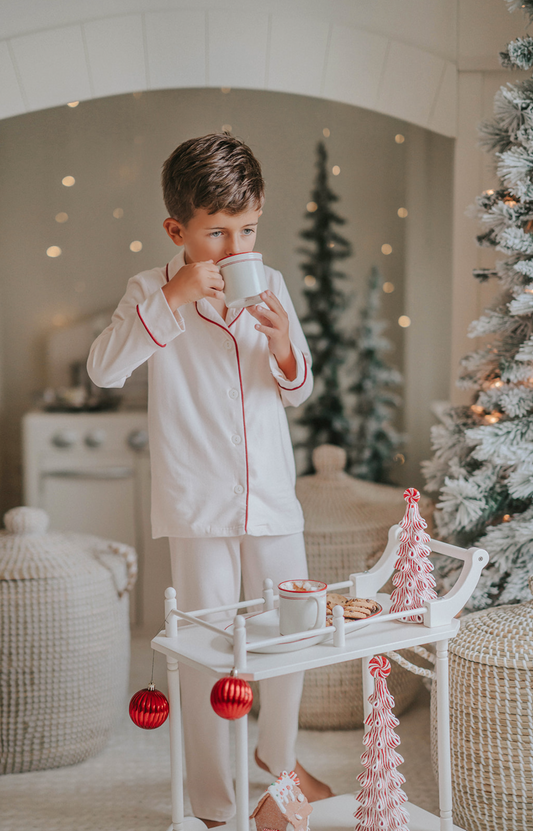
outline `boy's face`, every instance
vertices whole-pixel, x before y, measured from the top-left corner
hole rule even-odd
[[[262,213],[261,209],[253,209],[234,215],[223,212],[209,214],[206,209],[198,209],[190,221],[186,225],[168,217],[163,224],[167,233],[176,245],[185,247],[186,263],[212,261],[216,262],[228,255],[251,252],[254,248],[258,221]]]

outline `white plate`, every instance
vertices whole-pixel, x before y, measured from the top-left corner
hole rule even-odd
[[[279,625],[279,609],[246,615],[246,638],[249,651],[265,653],[279,653],[299,650],[318,643],[329,637],[329,633],[306,637],[293,641],[276,644],[255,649],[253,643],[280,636]],[[233,623],[226,627],[226,631],[233,633]]]

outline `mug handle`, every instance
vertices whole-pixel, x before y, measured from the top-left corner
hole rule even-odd
[[[316,598],[313,594],[310,599],[311,599],[316,603],[317,609],[316,617],[315,622],[311,629],[315,629],[320,628],[319,623],[320,613],[321,609],[320,606],[320,602],[317,597]]]

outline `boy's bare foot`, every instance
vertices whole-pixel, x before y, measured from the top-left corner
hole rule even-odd
[[[213,828],[221,826],[224,826],[226,823],[223,821],[215,821],[199,818],[208,828]]]
[[[314,802],[335,796],[328,785],[318,780],[305,770],[297,760],[294,770],[300,781],[300,789],[309,802]],[[258,757],[256,749],[254,757],[256,763],[259,767],[272,775],[266,764]]]

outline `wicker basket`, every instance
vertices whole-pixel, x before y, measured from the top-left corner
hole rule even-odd
[[[314,451],[312,460],[317,474],[298,478],[296,485],[296,492],[305,516],[305,539],[309,572],[312,578],[330,583],[348,580],[349,574],[366,570],[382,553],[386,544],[390,526],[400,521],[405,511],[403,489],[355,479],[344,472],[347,456],[342,448],[323,444]],[[364,719],[363,708],[361,662],[355,661],[307,671],[304,686],[300,711],[300,726],[309,729],[352,729],[361,727]],[[421,683],[419,678],[394,664],[388,684],[396,702],[395,713],[400,713],[409,705],[419,691]],[[431,514],[431,502],[421,499],[421,510],[426,518]]]
[[[18,507],[5,515],[6,531],[0,533],[0,774],[17,773],[74,764],[100,751],[105,746],[114,720],[126,702],[129,662],[129,634],[128,593],[136,578],[136,556],[132,548],[81,534],[47,534],[48,518],[44,510]]]
[[[522,831],[533,827],[533,601],[524,604],[499,607],[467,615],[462,619],[460,632],[450,643],[450,706],[454,821],[468,831]],[[433,765],[437,769],[436,718],[436,687],[434,683],[432,693],[432,745]]]

